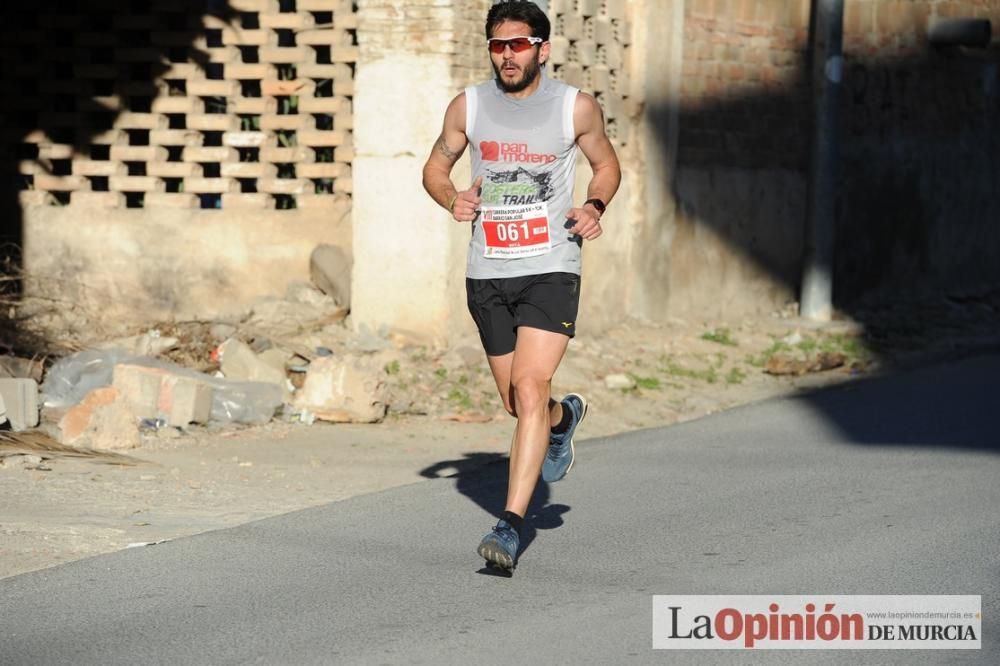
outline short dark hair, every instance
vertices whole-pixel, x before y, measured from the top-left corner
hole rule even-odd
[[[505,21],[516,21],[526,23],[532,30],[532,36],[539,37],[546,41],[550,39],[551,25],[546,14],[535,3],[528,0],[499,0],[490,9],[487,15],[485,30],[487,39],[491,38],[495,29]]]

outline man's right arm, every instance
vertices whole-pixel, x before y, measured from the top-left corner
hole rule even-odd
[[[423,169],[423,186],[430,196],[440,205],[454,214],[454,205],[459,193],[452,181],[450,175],[454,165],[462,155],[468,143],[465,131],[466,102],[464,92],[453,99],[446,110],[442,132],[434,145]]]

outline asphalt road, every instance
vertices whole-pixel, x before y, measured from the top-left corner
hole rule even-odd
[[[1000,663],[1000,440],[995,423],[1000,409],[1000,357],[985,357],[896,377],[862,382],[802,398],[765,402],[685,424],[578,443],[578,463],[566,481],[539,488],[520,565],[512,577],[491,575],[474,553],[502,503],[506,468],[501,464],[457,468],[447,460],[427,471],[428,476],[449,476],[192,538],[111,554],[0,581],[0,664],[40,664],[601,663]],[[982,594],[983,648],[977,651],[672,652],[651,650],[651,607],[653,594]]]

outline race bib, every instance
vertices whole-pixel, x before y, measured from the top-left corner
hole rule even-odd
[[[546,202],[534,203],[534,204],[482,207],[482,225],[485,236],[485,245],[484,256],[491,258],[522,258],[546,254],[551,248]]]

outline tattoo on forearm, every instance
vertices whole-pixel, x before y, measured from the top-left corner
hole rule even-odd
[[[443,135],[439,137],[437,144],[438,148],[442,154],[450,160],[453,161],[457,160],[460,155],[460,151],[454,151],[450,149],[446,143]]]

